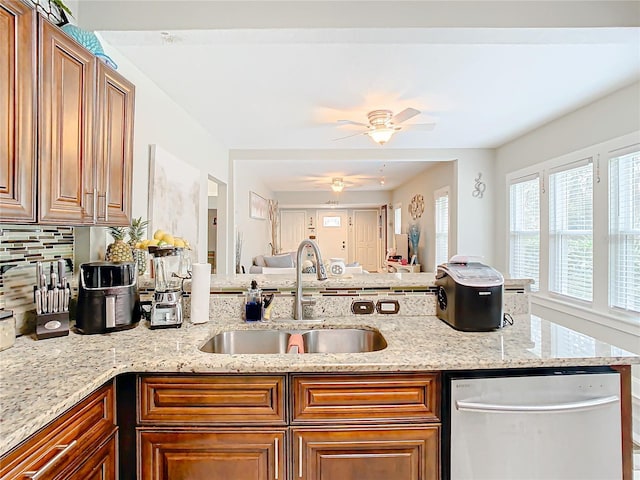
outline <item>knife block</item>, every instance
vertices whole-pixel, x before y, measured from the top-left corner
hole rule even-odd
[[[36,315],[36,336],[37,340],[65,336],[69,335],[69,311],[63,312],[43,314]]]

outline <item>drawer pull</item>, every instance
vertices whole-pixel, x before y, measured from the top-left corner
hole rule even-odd
[[[279,476],[279,472],[278,474],[279,468],[279,439],[275,438],[274,444],[275,442],[275,480],[278,480]]]
[[[298,457],[299,464],[299,478],[303,478],[303,468],[302,463],[303,459],[303,455],[302,451],[303,445],[302,437],[300,435],[298,444],[299,452],[299,459]]]
[[[40,469],[35,472],[25,472],[25,475],[33,480],[38,480],[51,468],[65,455],[74,447],[78,440],[74,440],[67,445],[57,445],[53,448],[58,449],[63,449],[56,455]]]

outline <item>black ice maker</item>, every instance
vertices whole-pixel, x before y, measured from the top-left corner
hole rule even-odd
[[[486,265],[476,262],[467,263],[446,263],[438,266],[435,283],[438,287],[436,311],[437,317],[444,321],[457,330],[468,331],[488,331],[501,328],[503,320],[503,292],[504,280],[502,275],[494,269]]]

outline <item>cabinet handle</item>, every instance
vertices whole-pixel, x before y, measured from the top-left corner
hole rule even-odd
[[[278,480],[279,476],[279,472],[278,474],[279,468],[279,439],[275,438],[274,444],[275,442],[275,480]]]
[[[302,464],[303,460],[303,451],[302,453],[303,443],[302,438],[300,435],[298,438],[299,459],[298,457],[299,467],[299,472],[298,470],[299,475],[299,479],[303,477],[303,468]]]
[[[108,221],[108,192],[103,193],[105,194],[98,194],[98,199],[102,198],[104,199],[103,204],[103,209],[100,210],[104,213],[101,216],[99,213],[98,217],[104,221]],[[99,207],[100,206],[100,202],[98,202]]]
[[[78,440],[74,440],[67,445],[57,445],[53,448],[62,450],[56,455],[40,469],[34,472],[25,472],[24,475],[34,480],[38,480],[65,455],[74,447]]]
[[[85,192],[86,203],[87,205],[91,205],[91,213],[90,215],[94,224],[96,221],[96,189],[92,189],[94,190],[92,191]],[[87,199],[91,196],[91,202]]]

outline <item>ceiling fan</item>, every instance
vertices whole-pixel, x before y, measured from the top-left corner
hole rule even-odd
[[[343,125],[353,125],[365,127],[365,131],[334,139],[340,140],[360,135],[368,135],[377,143],[381,145],[385,144],[396,132],[404,128],[419,128],[423,130],[431,130],[435,127],[435,123],[410,124],[400,125],[404,122],[420,114],[419,110],[412,108],[406,108],[394,116],[393,111],[384,109],[371,111],[367,115],[369,124],[348,120],[338,120],[338,124]]]

